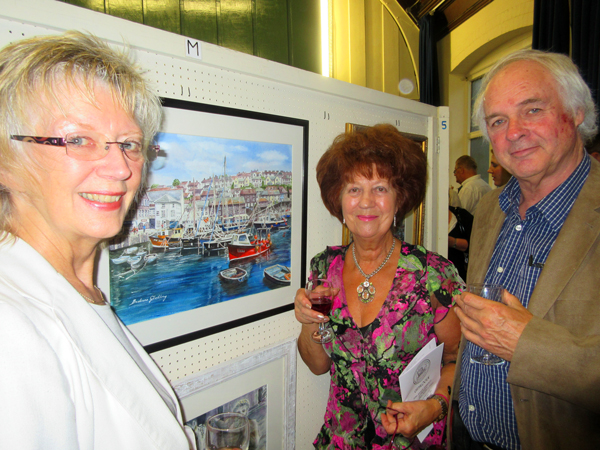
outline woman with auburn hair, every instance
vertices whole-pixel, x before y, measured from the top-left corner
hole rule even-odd
[[[314,443],[316,449],[369,449],[408,448],[416,444],[415,435],[434,422],[434,428],[424,441],[425,446],[441,445],[448,402],[448,388],[452,382],[460,334],[459,323],[452,309],[452,296],[460,292],[463,286],[454,266],[444,258],[421,247],[398,240],[394,234],[396,226],[411,211],[420,205],[425,195],[427,167],[426,157],[416,143],[404,137],[392,125],[376,125],[338,136],[317,164],[317,176],[322,198],[330,213],[348,226],[353,238],[349,245],[328,247],[311,260],[309,279],[327,279],[332,285],[339,286],[329,318],[312,308],[305,289],[298,289],[295,300],[295,314],[302,327],[298,343],[300,355],[314,374],[331,373],[331,384],[324,424]],[[445,343],[440,381],[433,396],[424,401],[402,402],[398,377],[417,352],[432,339]],[[330,343],[318,343],[317,327],[328,321],[335,336]]]
[[[95,264],[100,246],[120,231],[126,215],[138,193],[148,161],[149,145],[161,122],[161,108],[159,100],[130,61],[96,38],[75,31],[60,35],[35,37],[11,44],[0,51],[0,204],[0,399],[0,447],[23,450],[55,449],[102,450],[182,450],[194,447],[193,438],[187,437],[177,399],[164,375],[107,304],[102,292],[94,284]]]

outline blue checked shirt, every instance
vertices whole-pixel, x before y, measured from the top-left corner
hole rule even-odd
[[[521,191],[517,181],[513,176],[499,197],[499,206],[506,215],[485,278],[486,283],[500,284],[527,307],[543,266],[562,227],[589,173],[591,165],[587,152],[582,161],[567,180],[536,204],[528,209],[524,220],[520,219],[519,210]],[[461,359],[461,380],[459,404],[460,415],[474,440],[494,444],[505,449],[516,450],[521,449],[509,385],[506,380],[510,365],[509,361],[493,367],[470,362],[470,354],[480,354],[483,350],[468,341]]]

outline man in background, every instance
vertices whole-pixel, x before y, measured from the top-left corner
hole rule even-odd
[[[487,182],[485,182],[477,172],[477,164],[473,158],[467,155],[463,155],[457,159],[455,166],[454,173],[457,183],[461,184],[458,190],[458,197],[461,205],[451,205],[454,206],[459,206],[468,211],[469,213],[474,214],[477,205],[482,196],[492,190]]]
[[[504,286],[503,301],[499,304],[468,293],[458,295],[456,312],[464,335],[459,354],[453,397],[459,399],[459,414],[454,414],[453,449],[600,449],[600,296],[600,164],[585,153],[584,144],[591,141],[597,132],[595,107],[589,89],[568,56],[525,49],[510,55],[497,63],[484,78],[475,109],[476,119],[492,144],[498,162],[514,176],[503,189],[494,190],[479,203],[472,230],[468,283],[492,283]],[[506,360],[499,365],[485,366],[470,359],[481,351],[480,347]],[[460,432],[462,422],[469,433]]]

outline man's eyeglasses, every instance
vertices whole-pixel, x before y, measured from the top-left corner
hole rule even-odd
[[[144,158],[143,146],[140,141],[133,139],[127,139],[122,142],[117,141],[111,142],[106,142],[104,137],[98,133],[86,131],[84,132],[76,132],[67,134],[65,138],[11,135],[11,139],[31,143],[65,147],[68,156],[78,160],[91,161],[99,160],[103,158],[107,155],[110,144],[117,144],[119,148],[126,156],[131,161],[138,162]],[[158,152],[157,146],[150,146],[149,156]]]

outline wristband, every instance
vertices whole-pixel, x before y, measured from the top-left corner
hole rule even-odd
[[[449,400],[448,397],[447,397],[443,394],[442,394],[437,393],[432,395],[433,398],[433,395],[435,395],[443,398],[446,402],[446,404],[449,404]]]
[[[434,394],[427,399],[434,399],[438,401],[442,409],[442,411],[438,417],[434,420],[434,424],[441,421],[447,416],[448,412],[448,398],[441,394]]]

